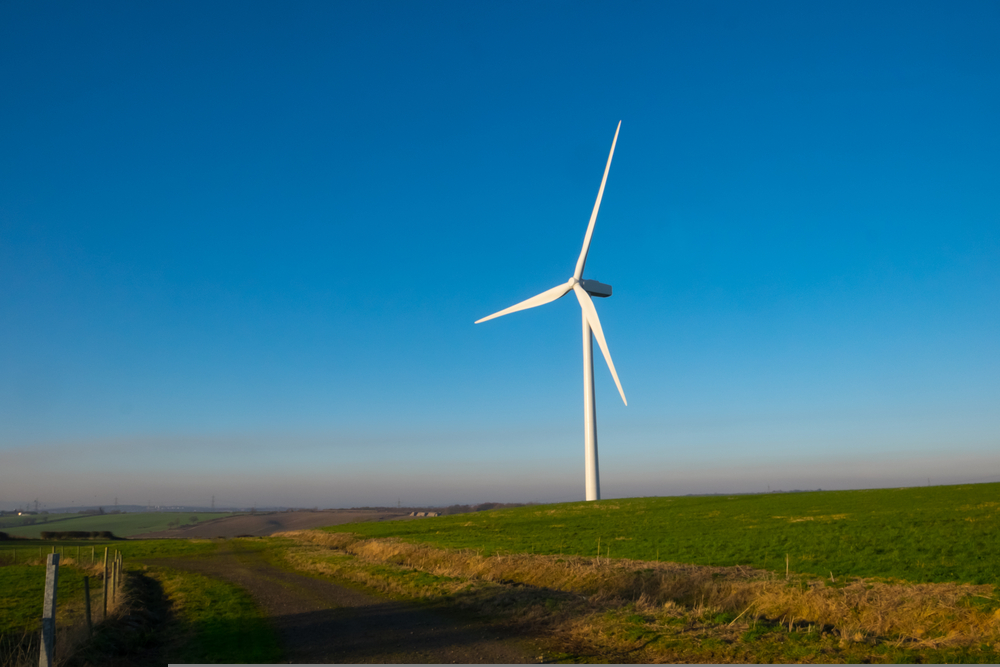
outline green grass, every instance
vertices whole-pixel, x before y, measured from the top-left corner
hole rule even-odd
[[[176,513],[162,512],[141,512],[133,513],[94,515],[77,515],[73,517],[45,523],[37,521],[33,525],[8,528],[4,531],[13,536],[39,538],[43,531],[110,531],[119,537],[127,537],[144,533],[164,530],[181,525],[192,525],[213,519],[230,516],[229,513],[180,512]]]
[[[253,601],[249,594],[238,586],[199,574],[163,568],[151,568],[149,573],[162,583],[164,591],[174,603],[176,628],[171,630],[180,641],[169,652],[169,662],[176,663],[275,663],[282,657],[277,634],[267,621],[265,614]]]
[[[3,593],[0,597],[0,635],[10,632],[20,633],[26,630],[33,631],[39,628],[42,611],[45,574],[45,566],[14,565],[0,568],[0,589]],[[60,567],[57,594],[57,614],[60,605],[83,599],[83,572],[72,568]],[[95,580],[91,578],[91,585],[96,586]]]
[[[157,558],[195,556],[213,552],[218,546],[209,540],[191,540],[159,539],[157,540],[139,540],[117,541],[108,544],[111,548],[121,551],[127,563],[132,559],[146,557],[153,557]]]
[[[509,553],[597,555],[598,543],[602,557],[621,558],[683,562],[708,565],[745,565],[784,572],[786,553],[791,557],[791,572],[838,578],[849,576],[897,578],[917,582],[1000,583],[1000,570],[995,555],[1000,552],[1000,484],[988,484],[891,489],[732,496],[640,498],[527,507],[400,522],[346,524],[323,529],[372,537],[393,537],[445,547]]]

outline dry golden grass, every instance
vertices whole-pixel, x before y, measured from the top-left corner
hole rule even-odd
[[[484,556],[476,552],[448,550],[390,539],[359,539],[351,534],[314,531],[297,531],[280,534],[296,542],[339,550],[372,564],[387,564],[411,568],[448,579],[435,581],[434,594],[465,591],[472,582],[525,585],[533,589],[582,596],[594,610],[611,609],[627,604],[639,613],[649,613],[662,620],[672,614],[687,617],[689,625],[712,614],[738,615],[723,634],[747,630],[755,619],[770,619],[790,628],[816,626],[845,642],[889,643],[906,647],[945,647],[987,643],[992,645],[1000,641],[1000,613],[993,599],[993,586],[942,583],[912,584],[901,582],[853,580],[845,585],[832,586],[823,581],[794,578],[788,581],[768,572],[737,567],[709,567],[683,564],[519,554]],[[394,578],[369,575],[361,582],[392,593],[412,594],[412,585]],[[346,570],[326,561],[319,562],[303,554],[289,557],[323,573],[343,576]],[[573,633],[593,635],[592,620],[575,617]],[[485,605],[489,596],[479,596]]]

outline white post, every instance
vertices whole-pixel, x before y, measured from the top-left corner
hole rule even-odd
[[[600,500],[595,394],[594,389],[593,340],[591,328],[587,318],[586,313],[582,313],[584,382],[585,453],[586,501]]]
[[[49,555],[47,559],[42,621],[41,636],[41,643],[38,667],[52,667],[54,661],[55,639],[55,620],[59,555],[54,553]]]

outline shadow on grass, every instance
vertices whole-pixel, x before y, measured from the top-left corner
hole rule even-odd
[[[165,664],[162,655],[167,629],[172,618],[169,602],[159,582],[140,573],[128,573],[125,585],[124,601],[103,623],[95,623],[93,636],[82,641],[71,657],[62,659],[57,644],[56,655],[63,667],[85,667],[96,666],[127,667],[145,665]],[[95,609],[95,620],[101,613]],[[86,633],[85,628],[81,627],[78,632]]]
[[[503,642],[513,639],[508,628],[468,622],[472,618],[456,619],[454,614],[443,614],[411,604],[389,601],[382,601],[371,605],[297,613],[273,617],[271,621],[282,636],[290,657],[341,663],[382,662],[507,662],[513,655],[502,646]]]

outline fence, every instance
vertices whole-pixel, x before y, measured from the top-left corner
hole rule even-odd
[[[52,547],[51,552],[45,554],[45,583],[43,596],[39,658],[38,667],[52,667],[55,659],[56,643],[56,618],[60,557],[69,555],[67,551],[72,553],[74,547],[64,547],[57,551],[57,547]],[[101,623],[107,619],[109,610],[113,611],[121,599],[124,570],[124,561],[122,553],[105,547],[103,557],[103,591],[101,605]],[[90,587],[90,576],[84,576],[84,613],[88,637],[93,635],[93,627],[92,599]],[[34,559],[36,552],[34,547],[21,548],[3,550],[10,553],[11,563],[26,562]],[[91,567],[95,565],[96,552],[94,547],[90,547],[90,554],[81,553],[80,547],[76,547],[77,564],[82,566],[89,554]],[[40,547],[36,555],[41,559],[42,551]]]
[[[51,551],[47,551],[48,547],[12,547],[0,548],[0,564],[5,563],[17,564],[26,562],[36,557],[40,560],[48,553],[55,553],[63,557],[74,557],[78,565],[88,561],[92,566],[95,562],[95,546],[76,546],[53,546]]]

